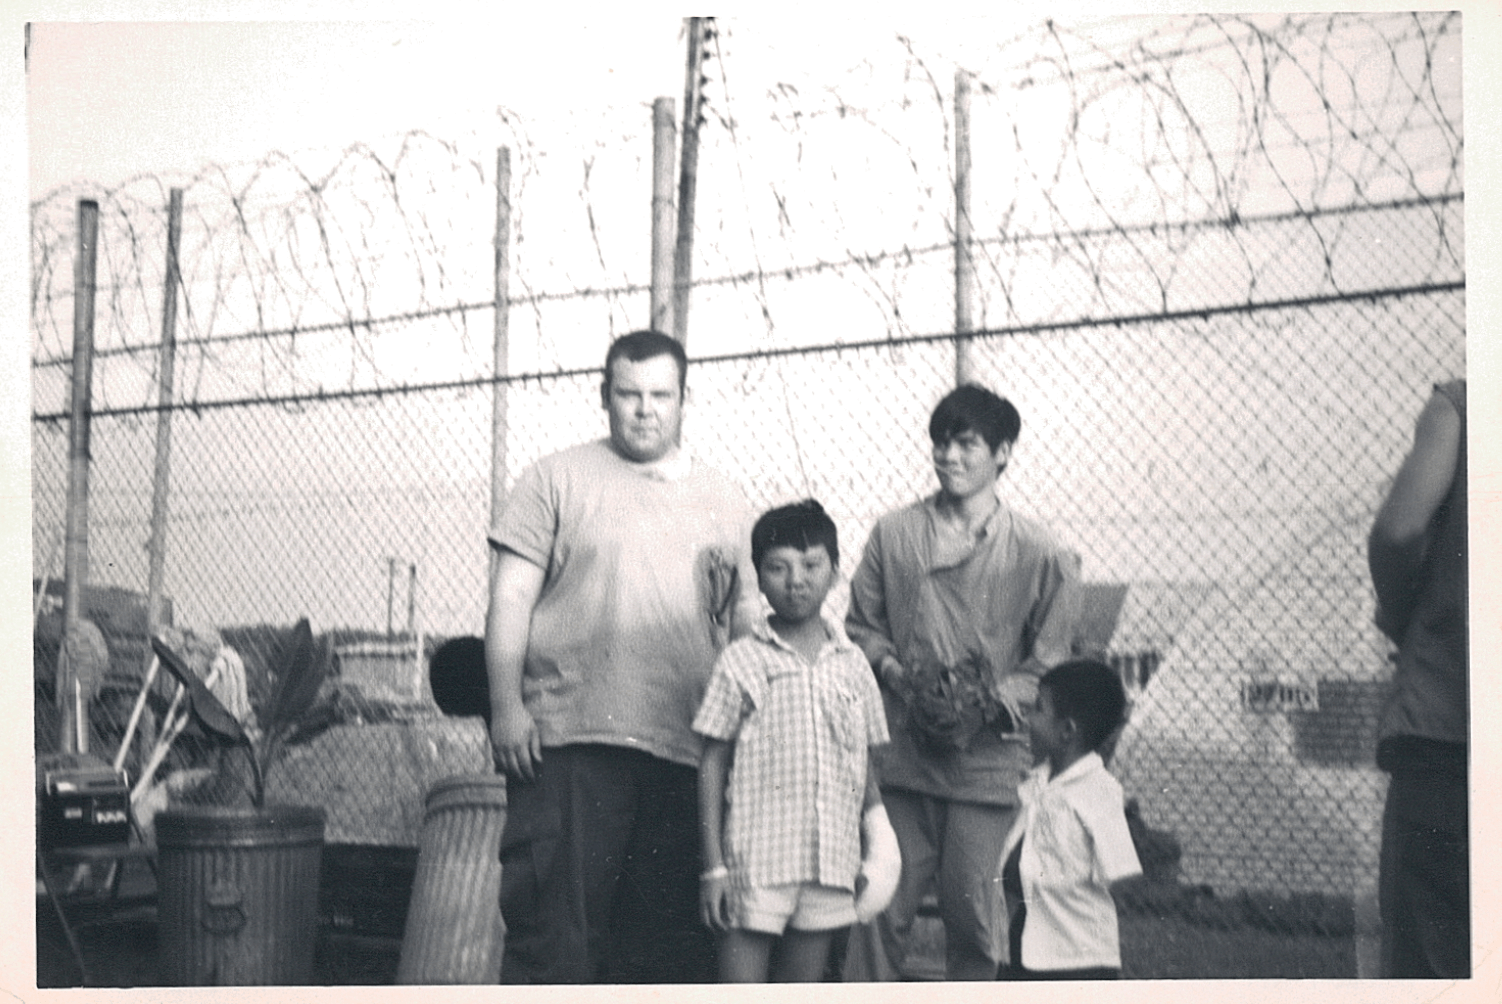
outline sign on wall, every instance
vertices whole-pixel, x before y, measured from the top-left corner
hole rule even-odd
[[[1242,710],[1261,713],[1273,713],[1295,711],[1319,711],[1318,689],[1315,685],[1303,682],[1289,682],[1263,679],[1242,681],[1240,692]]]

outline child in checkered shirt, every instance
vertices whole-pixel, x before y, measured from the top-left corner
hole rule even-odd
[[[724,982],[818,982],[823,975],[834,934],[858,920],[869,920],[889,902],[900,872],[900,856],[869,763],[869,747],[889,741],[882,702],[869,662],[835,622],[823,618],[822,605],[838,573],[838,542],[834,522],[816,501],[808,500],[766,512],[753,527],[751,544],[759,585],[773,613],[750,634],[728,646],[718,658],[693,728],[705,738],[699,782],[704,871],[701,882],[701,916],[720,935],[719,974]]]

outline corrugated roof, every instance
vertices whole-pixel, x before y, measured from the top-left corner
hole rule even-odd
[[[1080,621],[1076,633],[1077,648],[1087,651],[1103,650],[1114,653],[1133,653],[1147,651],[1166,653],[1173,645],[1181,629],[1195,612],[1219,587],[1205,582],[1147,582],[1128,583],[1084,583]]]

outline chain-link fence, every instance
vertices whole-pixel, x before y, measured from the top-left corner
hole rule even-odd
[[[838,520],[849,573],[878,515],[934,490],[925,431],[930,408],[953,383],[961,341],[974,377],[1017,403],[1024,425],[1001,491],[1080,553],[1088,592],[1076,644],[1121,668],[1135,707],[1112,764],[1161,846],[1163,875],[1219,896],[1319,897],[1287,930],[1339,928],[1374,882],[1382,779],[1373,762],[1376,711],[1390,670],[1387,645],[1373,627],[1364,535],[1433,382],[1464,374],[1464,241],[1457,82],[1445,68],[1458,17],[1373,15],[1363,19],[1183,20],[1174,31],[1086,45],[1048,25],[1029,37],[1058,51],[981,76],[980,96],[999,107],[1037,89],[1071,95],[1077,124],[1056,164],[977,231],[982,329],[962,340],[949,332],[951,250],[921,205],[937,242],[908,248],[903,230],[885,248],[775,267],[763,245],[750,272],[731,267],[731,240],[712,246],[696,271],[687,448],[738,479],[757,508],[814,495]],[[457,278],[489,262],[488,234],[453,244],[390,158],[386,175],[323,174],[316,199],[248,199],[268,168],[236,184],[190,190],[204,300],[188,282],[187,388],[171,410],[154,404],[152,266],[139,266],[163,221],[136,189],[106,195],[101,242],[107,309],[93,422],[90,512],[91,582],[109,586],[86,603],[112,649],[107,683],[92,696],[93,744],[112,754],[145,668],[143,590],[158,422],[173,423],[167,585],[174,624],[193,629],[205,672],[220,644],[238,652],[253,705],[273,672],[278,630],[307,615],[338,655],[317,737],[292,754],[308,786],[355,806],[331,840],[400,843],[416,808],[391,804],[391,790],[415,791],[426,764],[484,762],[483,734],[442,722],[426,687],[427,663],[442,641],[480,633],[484,614],[493,393],[508,401],[505,484],[541,454],[605,433],[597,367],[609,338],[648,313],[646,289],[576,282],[570,294],[548,294],[538,263],[510,311],[524,320],[509,377],[488,370],[492,308]],[[1328,98],[1322,118],[1268,73],[1229,123],[1169,101],[1200,133],[1194,151],[1171,150],[1162,105],[1134,164],[1155,208],[1116,215],[1127,182],[1071,217],[1061,190],[1121,173],[1110,157],[1087,168],[1086,145],[1120,148],[1084,127],[1108,97],[1166,93],[1175,73],[1206,52],[1267,60]],[[70,225],[57,200],[37,206],[33,452],[33,554],[39,580],[58,575],[68,464],[61,284]],[[427,150],[472,210],[492,196],[488,161],[425,137],[404,144],[408,166]],[[43,603],[37,632],[38,750],[54,745],[55,604]],[[341,194],[365,191],[316,266],[288,264],[293,229],[328,223]],[[408,310],[382,301],[391,233],[427,280]],[[208,764],[189,729],[162,769],[190,799]],[[169,719],[170,688],[159,686],[129,765],[139,770]],[[806,118],[788,117],[784,91],[771,118],[800,140],[833,142]],[[906,79],[939,89],[929,68],[907,41]],[[1254,897],[1232,909],[1253,918],[1282,913]],[[392,230],[390,203],[425,223]],[[226,336],[214,310],[236,316],[247,334]],[[405,194],[384,204],[367,192],[384,185]],[[1372,97],[1373,64],[1390,72]]]

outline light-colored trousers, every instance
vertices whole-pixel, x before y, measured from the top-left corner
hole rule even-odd
[[[891,906],[871,924],[852,926],[843,973],[845,982],[895,981],[910,975],[905,965],[910,936],[925,891],[936,887],[946,946],[946,979],[951,980],[992,980],[1007,957],[1007,923],[1000,876],[1000,855],[1017,807],[960,802],[896,789],[886,789],[881,793],[902,854],[902,875]]]

